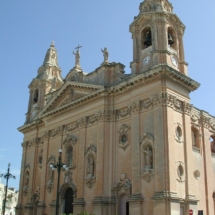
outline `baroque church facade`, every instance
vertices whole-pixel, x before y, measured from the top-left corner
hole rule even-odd
[[[144,0],[139,7],[139,13],[130,25],[133,43],[133,59],[131,63],[131,74],[125,74],[123,64],[108,61],[108,49],[103,49],[104,61],[95,71],[85,74],[80,65],[80,47],[74,52],[75,58],[75,65],[63,80],[58,63],[58,54],[53,42],[46,54],[43,64],[38,70],[38,74],[29,85],[30,95],[25,124],[18,128],[24,135],[19,197],[16,211],[16,215],[54,215],[57,203],[57,190],[59,195],[59,214],[77,214],[83,210],[98,215],[185,215],[192,209],[194,214],[202,214],[211,215],[215,213],[215,118],[205,111],[200,110],[191,104],[189,94],[201,85],[188,76],[187,65],[184,55],[183,38],[185,26],[173,12],[173,8],[169,0]],[[67,165],[67,171],[62,169],[60,173],[58,191],[58,172],[50,168],[50,164],[55,165],[58,161],[58,149],[62,149],[61,159],[63,163]]]

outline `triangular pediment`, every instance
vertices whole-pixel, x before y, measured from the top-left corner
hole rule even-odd
[[[95,92],[101,88],[101,86],[88,84],[71,82],[67,82],[59,91],[55,93],[51,99],[41,112],[39,115],[41,115],[40,116],[44,114],[52,111],[58,109],[62,108],[67,105],[77,100],[85,97]]]

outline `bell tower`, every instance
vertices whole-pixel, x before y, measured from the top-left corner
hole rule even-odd
[[[55,48],[54,42],[52,42],[49,49],[47,50],[44,61],[42,65],[38,70],[38,74],[36,78],[33,79],[29,86],[30,91],[30,95],[28,107],[28,111],[26,115],[26,123],[28,123],[34,120],[42,108],[46,105],[46,101],[45,96],[49,93],[51,93],[57,90],[62,86],[63,82],[63,80],[61,74],[61,70],[58,64],[58,58],[57,51]]]
[[[173,8],[171,3],[167,0],[146,0],[140,4],[139,8],[139,12],[138,16],[134,17],[134,21],[130,24],[130,32],[132,33],[133,45],[133,60],[131,63],[132,74],[136,74],[141,73],[160,65],[167,65],[180,72],[184,74],[184,75],[188,75],[187,70],[187,63],[185,62],[183,42],[183,38],[185,27],[178,17],[173,12]]]

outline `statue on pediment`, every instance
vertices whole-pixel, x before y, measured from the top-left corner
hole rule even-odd
[[[103,53],[104,59],[104,63],[108,62],[108,58],[109,54],[107,48],[105,46],[104,51],[102,48],[101,50]]]
[[[77,45],[79,46],[75,48],[76,50],[76,52],[73,51],[73,53],[75,56],[75,67],[77,68],[81,68],[80,63],[80,51],[79,50],[82,46]]]

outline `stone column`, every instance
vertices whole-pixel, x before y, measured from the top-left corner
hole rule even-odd
[[[33,206],[29,203],[30,204],[26,204],[24,208],[25,208],[25,210],[24,214],[31,215],[32,215],[33,210]]]
[[[40,180],[40,184],[44,186],[40,186],[40,198],[39,200],[37,213],[38,215],[40,214],[38,213],[43,214],[43,211],[46,205],[45,206],[46,199],[45,201],[46,192],[48,192],[46,188],[47,188],[46,183],[47,185],[46,177],[47,169],[50,167],[46,165],[49,157],[48,153],[49,135],[49,131],[45,131],[43,134],[42,140],[40,141],[43,141],[43,154],[42,171]]]
[[[188,215],[189,209],[194,209],[192,210],[197,211],[197,204],[198,202],[195,195],[194,195],[196,191],[194,190],[196,189],[193,182],[194,178],[193,177],[193,170],[194,172],[193,165],[193,157],[191,156],[193,152],[192,145],[192,141],[191,124],[190,113],[192,106],[188,103],[184,102],[183,105],[183,112],[184,110],[183,117],[183,122],[184,132],[183,130],[184,136],[184,148],[185,168],[185,172],[186,176],[185,183],[185,193],[187,202],[187,204],[188,202],[185,214],[186,212]]]
[[[180,30],[182,31],[178,34],[179,50],[179,55],[180,71],[181,71],[186,75],[188,75],[187,67],[188,65],[185,61],[184,47],[183,40],[183,29]]]
[[[140,121],[140,117],[139,113],[140,105],[139,101],[138,101],[131,103],[131,147],[132,173],[132,177],[131,181],[132,185],[132,193],[129,198],[129,213],[132,214],[141,214],[142,201],[143,201],[141,194],[140,195],[141,186],[140,179],[141,181],[140,171],[141,167],[140,166],[140,154],[139,150],[140,144],[140,136],[139,132],[140,128],[139,127]]]
[[[86,148],[85,143],[86,145],[86,133],[87,119],[88,118],[84,117],[77,122],[79,127],[79,138],[77,148],[77,161],[79,161],[77,164],[77,179],[78,177],[77,184],[77,192],[75,198],[74,197],[73,210],[74,214],[81,212],[79,211],[84,211],[85,200],[84,199],[85,178],[85,160],[84,149]]]
[[[46,207],[45,203],[41,202],[40,201],[37,205],[37,211],[36,215],[43,215],[44,213],[45,205]]]
[[[85,203],[84,198],[76,198],[73,204],[73,214],[75,214],[75,215],[83,211],[84,211],[84,209]]]
[[[131,194],[128,200],[129,204],[129,214],[134,215],[138,215],[142,214],[142,207],[143,199],[141,195],[142,194],[133,194],[132,196]]]
[[[131,69],[133,74],[135,74],[139,73],[138,66],[137,68],[137,63],[139,60],[139,52],[140,52],[139,48],[138,33],[138,29],[135,28],[139,28],[137,26],[135,27],[133,27],[132,30],[133,47],[133,61],[131,63]]]
[[[104,171],[104,162],[106,162],[105,159],[106,156],[104,155],[106,154],[105,150],[107,150],[105,146],[105,134],[104,129],[105,125],[105,121],[103,118],[98,124],[97,129],[98,133],[97,138],[97,151],[101,152],[97,154],[96,167],[96,177],[95,190],[93,202],[92,201],[93,207],[93,214],[102,214],[103,201],[104,189],[104,174],[108,174]]]

